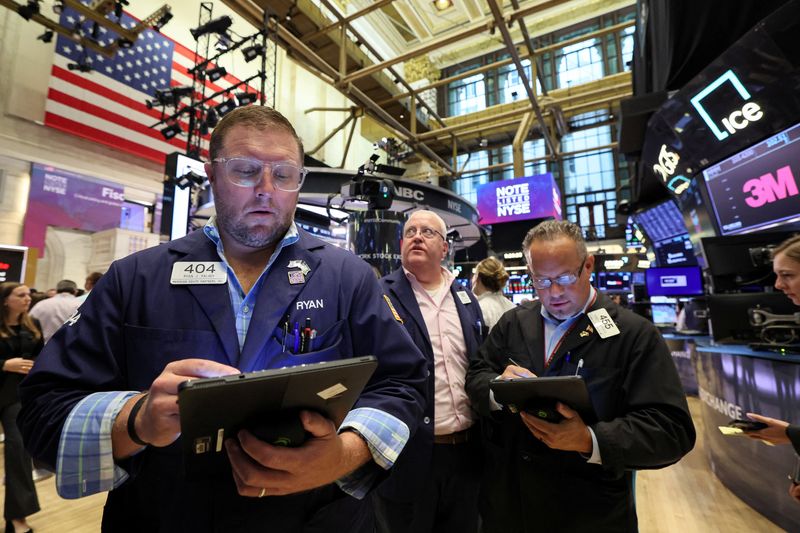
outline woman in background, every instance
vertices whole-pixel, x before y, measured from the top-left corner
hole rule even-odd
[[[493,257],[488,257],[477,264],[472,280],[472,289],[478,300],[486,325],[490,330],[505,312],[516,306],[502,295],[502,291],[510,277],[499,260]]]
[[[775,288],[782,291],[796,305],[800,306],[800,235],[796,235],[780,244],[772,251],[773,261],[773,270],[776,275]],[[800,454],[800,426],[776,419],[748,412],[747,416],[753,420],[767,424],[767,428],[757,431],[747,432],[748,436],[775,444],[792,444],[796,453]],[[790,486],[789,491],[793,498],[800,503],[800,485],[794,483]]]
[[[28,314],[31,298],[30,291],[27,286],[14,282],[0,283],[0,300],[2,304],[2,321],[0,325],[0,360],[3,372],[0,376],[0,418],[5,436],[4,447],[4,458],[6,486],[4,512],[7,533],[32,531],[25,518],[40,510],[31,469],[32,465],[30,457],[24,448],[22,438],[15,420],[21,408],[17,390],[19,383],[30,370],[34,359],[42,349],[43,339],[39,325]]]

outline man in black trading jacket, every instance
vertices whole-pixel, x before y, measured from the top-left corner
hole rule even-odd
[[[527,302],[503,315],[470,365],[465,388],[482,418],[487,459],[480,507],[486,533],[508,533],[536,531],[637,531],[634,495],[634,470],[659,468],[675,463],[694,446],[695,432],[678,376],[668,349],[656,328],[646,320],[614,304],[589,284],[595,258],[588,253],[579,227],[566,221],[545,221],[530,231],[523,242],[523,250],[540,302]],[[489,386],[491,380],[531,376],[582,376],[586,382],[598,421],[583,420],[571,407],[558,403],[557,410],[564,419],[559,423],[549,423],[525,412],[517,414],[495,402]]]

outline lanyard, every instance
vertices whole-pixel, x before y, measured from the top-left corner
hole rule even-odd
[[[547,369],[552,362],[555,356],[563,342],[569,335],[577,325],[579,320],[578,316],[573,323],[563,335],[559,339],[555,346],[551,351],[549,356],[545,360],[544,368]],[[596,291],[589,305],[585,309],[591,308],[594,304],[597,297]],[[544,321],[544,317],[542,317],[542,331],[545,332]],[[543,339],[543,342],[546,346],[546,339]]]

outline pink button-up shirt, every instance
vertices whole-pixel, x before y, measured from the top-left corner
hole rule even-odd
[[[436,291],[427,291],[410,271],[403,269],[412,287],[428,332],[434,355],[435,398],[434,402],[434,434],[445,435],[466,429],[473,425],[475,417],[465,390],[465,378],[468,366],[465,340],[453,295],[449,289],[454,280],[453,274],[442,268],[442,284]]]

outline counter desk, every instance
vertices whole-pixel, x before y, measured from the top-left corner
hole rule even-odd
[[[787,531],[800,531],[800,503],[794,501],[788,494],[789,481],[787,476],[793,472],[797,458],[791,445],[773,446],[745,437],[723,436],[717,426],[725,425],[732,419],[744,419],[748,411],[795,423],[800,421],[800,356],[758,351],[739,345],[698,345],[696,347],[694,358],[698,389],[705,430],[704,440],[711,469],[726,487],[753,508]]]
[[[667,333],[662,335],[670,351],[681,381],[684,391],[689,395],[698,396],[698,387],[696,373],[694,364],[696,345],[708,345],[711,341],[711,337],[707,336],[697,336],[685,335],[674,333]]]

